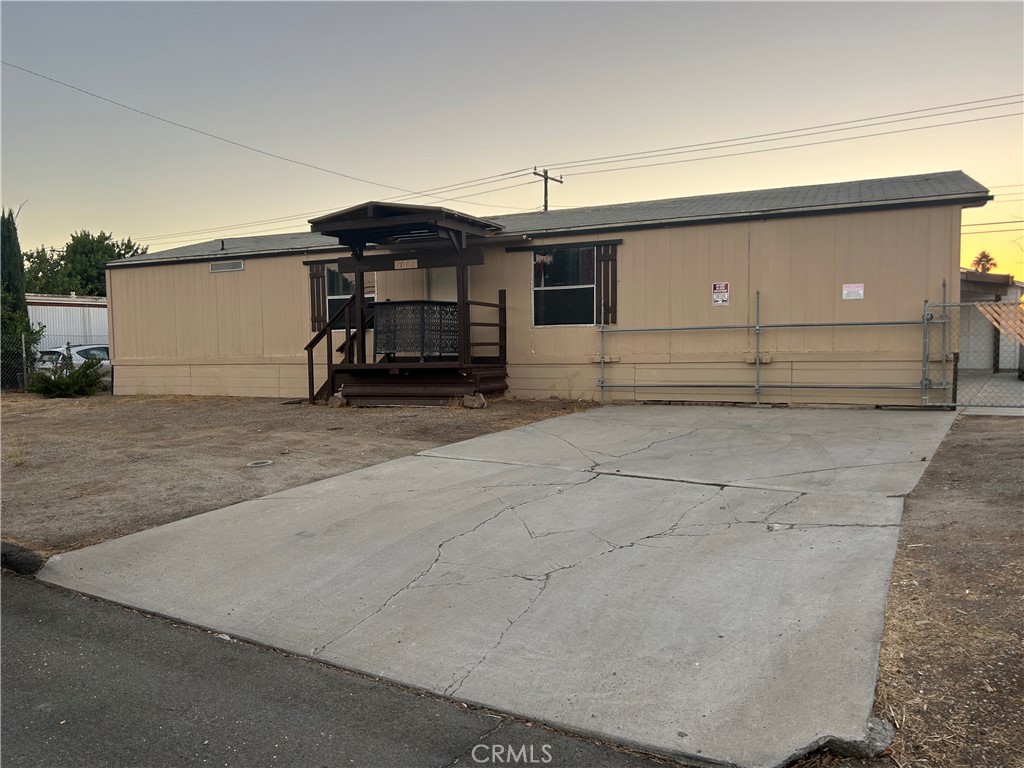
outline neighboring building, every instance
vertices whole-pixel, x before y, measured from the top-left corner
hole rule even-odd
[[[993,372],[1024,370],[1020,342],[1007,330],[1001,331],[989,318],[979,311],[960,312],[959,341],[959,369],[986,370]],[[1010,274],[986,273],[961,268],[960,275],[960,302],[978,304],[992,302],[1011,305],[1020,305],[1024,292],[1024,282],[1014,280]]]
[[[501,392],[531,398],[552,396],[623,401],[823,402],[909,404],[921,402],[921,315],[924,301],[958,300],[961,209],[990,201],[989,190],[959,171],[932,174],[480,218],[440,208],[371,202],[312,220],[313,233],[228,239],[112,262],[107,269],[116,393],[215,394],[296,397],[338,389],[365,402],[434,401],[465,391]],[[325,325],[338,308],[332,347],[338,347],[328,382]],[[325,340],[314,349],[314,373],[310,378],[304,348],[313,337]]]
[[[106,297],[97,297],[69,295],[29,294],[26,297],[30,322],[34,325],[42,324],[45,328],[44,334],[38,346],[40,350],[71,344],[108,344],[108,303]]]

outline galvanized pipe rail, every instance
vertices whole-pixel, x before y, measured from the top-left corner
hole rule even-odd
[[[930,305],[925,300],[925,309],[921,320],[904,320],[823,322],[761,323],[760,291],[756,291],[755,296],[755,323],[694,326],[663,326],[632,328],[611,328],[606,325],[603,308],[601,322],[598,326],[600,370],[598,385],[602,401],[605,389],[620,388],[711,389],[745,389],[753,386],[756,402],[760,404],[762,390],[769,389],[921,390],[922,394],[922,404],[928,405],[927,395],[928,389],[947,389],[946,381],[934,386],[927,378],[928,356],[928,324],[931,319],[927,308],[941,305]],[[919,326],[923,328],[922,379],[920,385],[792,384],[774,384],[761,382],[761,333],[767,329],[851,328],[858,327],[888,327],[893,326]],[[683,331],[753,331],[755,336],[755,382],[717,383],[692,383],[611,384],[606,381],[606,351],[605,334],[626,333],[656,333]],[[945,300],[945,283],[943,283],[943,299]],[[947,317],[941,322],[949,322]]]

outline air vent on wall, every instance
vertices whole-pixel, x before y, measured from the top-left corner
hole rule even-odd
[[[210,264],[210,272],[225,272],[242,271],[244,268],[244,261],[239,260],[235,261],[214,262]]]

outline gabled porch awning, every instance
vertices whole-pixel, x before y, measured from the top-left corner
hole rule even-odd
[[[360,258],[368,245],[385,246],[419,245],[424,246],[446,244],[461,252],[474,240],[500,231],[504,228],[499,224],[445,208],[370,201],[366,203],[309,220],[312,232],[338,238],[340,244],[350,247],[355,258]]]

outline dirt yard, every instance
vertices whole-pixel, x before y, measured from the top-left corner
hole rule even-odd
[[[887,609],[875,713],[897,725],[896,738],[885,759],[864,763],[816,755],[798,763],[799,768],[855,766],[914,768],[1018,768],[1024,765],[1024,487],[1024,420],[1009,417],[959,416],[906,503]]]
[[[588,405],[567,401],[493,400],[486,409],[446,408],[337,408],[283,403],[279,399],[97,396],[66,400],[45,400],[33,395],[5,394],[0,405],[2,504],[2,540],[35,551],[44,557],[410,454],[441,445],[577,411]],[[270,466],[246,467],[250,462],[272,460]]]
[[[76,400],[43,400],[31,395],[4,395],[2,402],[2,533],[6,562],[27,552],[39,565],[48,554],[75,548],[436,446],[580,410],[587,406],[573,402],[496,400],[486,409],[441,408],[333,409],[262,399],[98,396]],[[798,762],[800,768],[850,767],[946,768],[954,766],[1024,767],[1024,642],[1021,619],[1024,590],[1024,423],[1016,417],[959,417],[906,504],[883,637],[876,713],[898,725],[896,740],[884,758],[864,763],[816,753]],[[269,467],[249,468],[248,462],[271,460]]]

